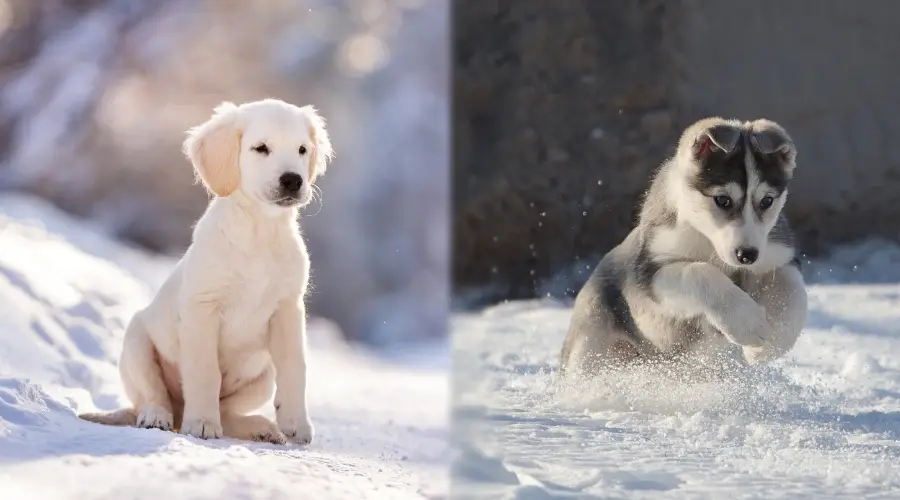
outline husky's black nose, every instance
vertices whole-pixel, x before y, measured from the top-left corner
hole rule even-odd
[[[295,193],[299,191],[303,183],[302,177],[298,174],[292,172],[288,172],[280,175],[279,182],[282,190],[287,193]]]
[[[749,265],[753,264],[758,259],[759,253],[758,249],[750,247],[746,248],[738,248],[735,252],[737,260],[742,264]]]

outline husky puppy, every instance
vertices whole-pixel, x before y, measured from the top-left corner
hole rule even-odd
[[[770,361],[791,350],[807,318],[807,296],[792,236],[782,211],[795,166],[796,148],[790,136],[777,123],[763,119],[745,122],[714,117],[698,121],[684,131],[674,155],[659,168],[646,192],[637,224],[623,242],[606,254],[577,296],[570,325],[560,359],[564,371],[588,374],[602,367],[646,359],[665,360],[692,354],[733,353],[750,364]]]

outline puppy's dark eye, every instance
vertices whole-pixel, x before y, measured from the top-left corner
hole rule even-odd
[[[264,155],[268,155],[270,152],[268,147],[264,144],[259,144],[261,145],[253,146],[252,150],[260,154]]]
[[[775,199],[771,196],[765,196],[759,201],[759,206],[761,210],[765,210],[771,207]]]
[[[307,148],[304,146],[300,146],[299,151],[299,153],[301,156],[306,154],[307,152]]]
[[[728,196],[722,195],[713,197],[714,201],[717,206],[724,209],[729,208],[732,204],[732,199]]]

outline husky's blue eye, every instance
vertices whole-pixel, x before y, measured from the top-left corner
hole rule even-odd
[[[759,206],[761,210],[765,210],[772,206],[773,202],[774,202],[774,198],[770,196],[764,196],[760,201]]]
[[[720,195],[713,198],[716,205],[723,209],[728,208],[732,205],[732,201],[730,197],[724,195]]]

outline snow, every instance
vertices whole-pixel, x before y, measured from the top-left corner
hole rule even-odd
[[[152,257],[113,241],[88,223],[76,220],[33,198],[0,194],[0,499],[153,498],[293,499],[298,498],[404,499],[443,498],[448,484],[446,346],[419,346],[416,351],[391,353],[391,359],[356,350],[338,340],[333,325],[324,321],[310,321],[310,406],[318,438],[308,447],[264,445],[228,439],[205,441],[162,431],[101,426],[78,420],[75,413],[115,408],[125,404],[115,365],[126,323],[135,310],[145,305],[174,262]]]
[[[900,498],[900,293],[900,283],[821,283],[810,286],[810,316],[807,326],[790,355],[768,366],[746,368],[720,377],[686,377],[665,369],[636,368],[587,381],[565,382],[557,376],[558,358],[570,317],[569,304],[547,299],[504,303],[478,311],[453,315],[454,371],[453,495],[465,498],[549,499],[554,498],[655,499]],[[887,257],[871,257],[870,262],[888,262],[897,251],[885,250]],[[821,262],[815,273],[839,265]],[[882,268],[874,278],[893,273]]]

